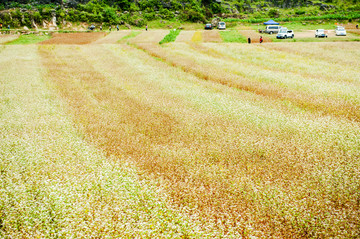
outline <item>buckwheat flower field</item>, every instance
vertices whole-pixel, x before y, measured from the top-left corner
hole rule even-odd
[[[28,45],[0,45],[0,237],[7,238],[291,238],[360,238],[360,44],[356,42],[277,43],[255,44],[222,43],[218,35],[193,31],[193,41],[178,41],[161,45],[156,42],[167,33],[159,30],[153,37],[147,31],[137,35],[132,41],[120,41],[126,34],[115,33],[107,40],[99,40],[100,35],[92,42],[77,44],[66,38],[66,45],[60,42]]]

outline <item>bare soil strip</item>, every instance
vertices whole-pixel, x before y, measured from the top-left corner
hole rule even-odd
[[[71,44],[80,45],[89,44],[99,39],[104,37],[106,34],[105,32],[92,32],[88,33],[55,33],[52,37],[51,39],[44,41],[38,44],[46,45],[47,44],[60,44],[62,45],[67,44]]]

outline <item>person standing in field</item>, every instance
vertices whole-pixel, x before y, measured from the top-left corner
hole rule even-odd
[[[0,23],[0,28],[2,31],[2,23]]]
[[[117,31],[119,31],[119,25],[117,25]]]
[[[102,24],[100,27],[100,31],[102,31]]]
[[[248,44],[251,44],[251,39],[252,38],[248,37]]]
[[[146,32],[148,29],[148,25],[146,25]]]
[[[261,35],[260,38],[259,42],[262,43],[263,41],[263,39]]]
[[[109,31],[111,31],[111,25],[109,28]]]

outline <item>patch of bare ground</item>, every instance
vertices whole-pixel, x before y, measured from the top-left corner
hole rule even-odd
[[[51,39],[44,41],[38,44],[46,45],[44,44],[62,44],[60,45],[66,44],[70,44],[81,45],[93,43],[93,42],[98,40],[103,37],[106,36],[106,32],[91,32],[87,33],[54,33]]]

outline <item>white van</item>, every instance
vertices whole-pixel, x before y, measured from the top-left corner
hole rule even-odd
[[[281,28],[281,26],[277,25],[270,25],[266,26],[265,34],[266,33],[270,34],[277,33],[278,33]]]

